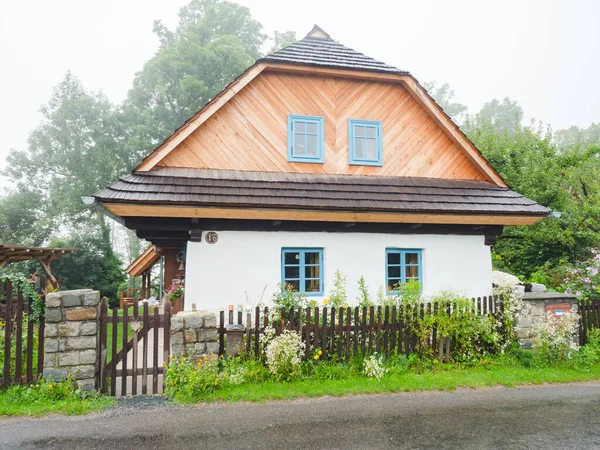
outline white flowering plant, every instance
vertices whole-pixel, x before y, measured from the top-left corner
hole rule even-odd
[[[550,311],[548,311],[544,321],[536,325],[535,329],[537,337],[533,342],[536,353],[536,357],[541,361],[549,363],[572,359],[579,349],[576,339],[579,319],[579,315],[575,312],[569,311],[560,316],[556,316]]]
[[[364,367],[363,370],[364,375],[369,378],[373,378],[379,381],[381,380],[387,371],[383,364],[383,359],[375,353],[364,359],[363,364]]]
[[[302,360],[302,356],[305,346],[299,333],[287,329],[283,333],[273,338],[274,332],[265,332],[265,336],[269,336],[267,339],[263,340],[264,344],[266,365],[270,373],[274,375],[278,380],[287,381],[297,377],[300,373]]]

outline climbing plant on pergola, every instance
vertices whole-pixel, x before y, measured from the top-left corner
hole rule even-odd
[[[4,244],[0,243],[0,269],[11,263],[35,260],[39,262],[48,279],[52,284],[54,288],[58,288],[58,282],[51,272],[50,265],[51,261],[61,258],[63,255],[72,253],[77,250],[73,248],[34,247]]]

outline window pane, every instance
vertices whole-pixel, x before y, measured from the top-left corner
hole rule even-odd
[[[405,254],[406,258],[406,264],[418,264],[418,254],[416,253],[407,253]]]
[[[400,272],[401,274],[400,268],[401,270],[400,266],[389,266],[388,269],[388,278],[400,278]]]
[[[305,268],[305,278],[320,278],[320,266],[308,266],[306,267]]]
[[[400,264],[400,253],[396,253],[390,252],[392,253],[388,253],[387,262],[389,264]]]
[[[395,290],[397,284],[400,283],[400,279],[395,279],[389,278],[388,281],[388,285],[387,289],[390,290],[388,291]]]
[[[320,264],[320,253],[318,252],[306,252],[305,255],[305,264]]]
[[[305,292],[320,292],[320,280],[306,280],[305,283]]]
[[[285,265],[292,264],[299,264],[300,262],[300,253],[298,252],[285,252],[284,257],[284,263]]]
[[[305,136],[304,134],[295,134],[294,154],[297,155],[306,155]]]
[[[406,277],[407,278],[417,278],[419,274],[418,273],[418,266],[407,266],[405,271]]]
[[[366,149],[365,153],[367,159],[377,159],[376,144],[376,140],[374,139],[366,139]]]
[[[300,267],[298,266],[286,266],[284,269],[284,275],[285,279],[296,278],[300,279]]]
[[[368,137],[375,138],[376,136],[376,128],[374,127],[366,127],[366,136]]]
[[[364,142],[363,138],[355,138],[354,155],[355,159],[363,159],[364,157],[364,149],[363,151],[364,146]]]
[[[315,135],[307,135],[306,137],[307,141],[306,150],[306,154],[310,156],[317,156],[318,152],[317,145],[317,136]]]
[[[309,122],[309,123],[306,124],[307,128],[307,132],[310,133],[316,134],[317,132],[317,125],[318,124]]]
[[[305,122],[300,121],[296,121],[295,124],[295,131],[299,133],[304,133],[306,129],[306,125]]]
[[[298,280],[294,280],[292,281],[286,281],[286,285],[291,285],[293,293],[294,292],[299,292],[300,281]]]
[[[356,137],[364,137],[365,135],[365,127],[363,126],[356,125],[354,129],[354,133]]]

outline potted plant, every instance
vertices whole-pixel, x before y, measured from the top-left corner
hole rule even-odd
[[[173,284],[168,291],[168,298],[172,303],[172,314],[176,314],[178,312],[183,310],[183,299],[185,292],[184,286],[180,284]]]

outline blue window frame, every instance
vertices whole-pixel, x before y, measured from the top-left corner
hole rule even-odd
[[[353,119],[349,119],[349,129],[348,133],[349,143],[349,164],[354,165],[359,165],[382,166],[383,162],[382,155],[382,125],[381,121],[372,121]]]
[[[282,283],[291,285],[294,292],[303,292],[310,296],[322,296],[324,291],[323,280],[323,248],[283,248],[281,253]]]
[[[288,117],[288,161],[293,162],[324,163],[324,121],[323,117],[313,116],[290,115]]]
[[[388,248],[386,251],[386,284],[388,292],[394,292],[394,286],[400,283],[405,283],[409,280],[417,280],[422,288],[423,279],[422,270],[422,250],[418,249],[402,249]]]

